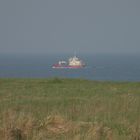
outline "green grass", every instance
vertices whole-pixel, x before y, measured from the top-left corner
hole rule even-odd
[[[77,79],[61,79],[55,78],[53,79],[0,79],[0,137],[3,137],[3,140],[7,140],[9,137],[13,140],[58,140],[140,140],[140,82],[114,82],[92,81]]]

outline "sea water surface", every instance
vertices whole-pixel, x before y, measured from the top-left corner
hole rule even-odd
[[[66,78],[79,78],[93,80],[101,80],[122,81],[140,81],[140,56],[135,54],[83,54],[77,55],[86,63],[86,67],[81,69],[52,69],[52,65],[60,60],[67,60],[73,55],[67,54],[52,54],[54,55],[48,54],[50,55],[44,54],[21,54],[23,55],[15,54],[1,54],[0,57],[0,78],[51,78],[55,77]]]

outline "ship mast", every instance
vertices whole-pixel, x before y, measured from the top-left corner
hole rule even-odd
[[[74,57],[76,57],[76,50],[74,53]]]

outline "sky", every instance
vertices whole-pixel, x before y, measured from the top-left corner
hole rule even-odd
[[[140,53],[140,0],[0,0],[0,53],[70,53],[74,52],[83,53]]]

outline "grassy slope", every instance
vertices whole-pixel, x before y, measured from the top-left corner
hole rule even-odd
[[[102,139],[117,139],[121,140],[126,139],[126,140],[133,139],[139,139],[140,131],[140,83],[122,82],[103,82],[82,80],[64,79],[56,79],[58,78],[49,80],[45,79],[0,79],[0,123],[1,125],[0,130],[0,134],[3,139],[4,140],[8,137],[15,137],[20,140],[24,137],[27,139],[46,140],[44,139],[76,140],[80,140],[82,139],[89,140],[94,138],[95,140]],[[29,131],[26,130],[31,127]]]

